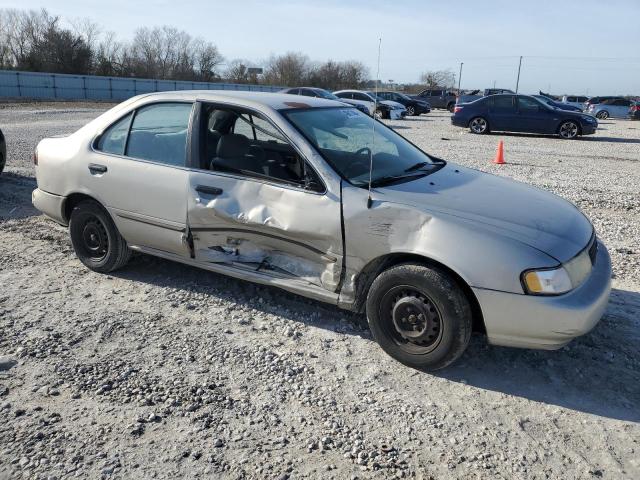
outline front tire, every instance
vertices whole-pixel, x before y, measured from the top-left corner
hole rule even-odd
[[[478,134],[485,134],[489,132],[489,126],[488,122],[485,118],[481,117],[474,117],[469,123],[469,128],[471,133]]]
[[[454,113],[455,107],[455,103],[452,102],[447,105],[447,109],[450,113]]]
[[[560,126],[558,132],[559,136],[564,139],[574,139],[578,136],[579,132],[579,127],[577,123],[573,121],[564,121]]]
[[[415,111],[415,107],[411,105],[410,105],[406,107],[408,117],[409,116],[413,116],[416,114]]]
[[[77,256],[83,264],[92,270],[101,273],[107,273],[123,267],[128,261],[131,255],[131,251],[117,229],[110,216],[102,206],[95,201],[87,200],[81,202],[73,208],[70,218],[69,229],[72,245]]]
[[[385,352],[398,361],[410,367],[422,370],[437,370],[445,367],[461,356],[469,343],[472,327],[472,316],[470,304],[457,282],[446,272],[438,268],[411,264],[403,264],[391,268],[381,273],[372,284],[367,297],[366,307],[368,322],[374,338]]]
[[[609,117],[609,113],[605,110],[598,112],[596,116],[599,119],[606,119]]]

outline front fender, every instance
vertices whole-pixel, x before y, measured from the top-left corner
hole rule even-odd
[[[558,265],[557,261],[545,253],[530,246],[470,220],[436,212],[427,213],[406,205],[383,201],[374,200],[370,209],[366,208],[367,190],[347,186],[343,191],[345,235],[345,252],[346,274],[341,293],[341,301],[345,303],[355,300],[357,275],[372,261],[391,254],[410,254],[433,260],[450,268],[471,287],[524,294],[519,278],[522,271],[532,268],[552,267]]]

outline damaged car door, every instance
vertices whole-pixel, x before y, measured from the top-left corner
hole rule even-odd
[[[189,180],[188,221],[195,261],[204,263],[225,264],[236,269],[307,284],[334,293],[339,287],[342,265],[342,243],[340,197],[327,191],[319,175],[280,130],[262,114],[244,109],[203,103],[200,111],[197,130],[199,164],[192,167]]]

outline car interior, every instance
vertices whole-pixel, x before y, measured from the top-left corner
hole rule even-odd
[[[321,182],[315,173],[273,125],[260,116],[253,113],[232,109],[220,108],[216,106],[205,106],[202,129],[205,133],[202,137],[200,168],[206,170],[232,172],[254,177],[270,179],[314,190],[320,189]]]

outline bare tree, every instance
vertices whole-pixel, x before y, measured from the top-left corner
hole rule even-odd
[[[448,69],[447,70],[427,71],[421,74],[420,79],[421,83],[426,84],[428,88],[433,88],[437,87],[450,88],[454,86],[456,77],[455,73],[452,70]]]
[[[304,84],[310,69],[309,60],[307,56],[301,53],[289,52],[279,56],[272,56],[267,63],[266,69],[264,74],[265,82],[273,84],[287,86],[292,86]]]

